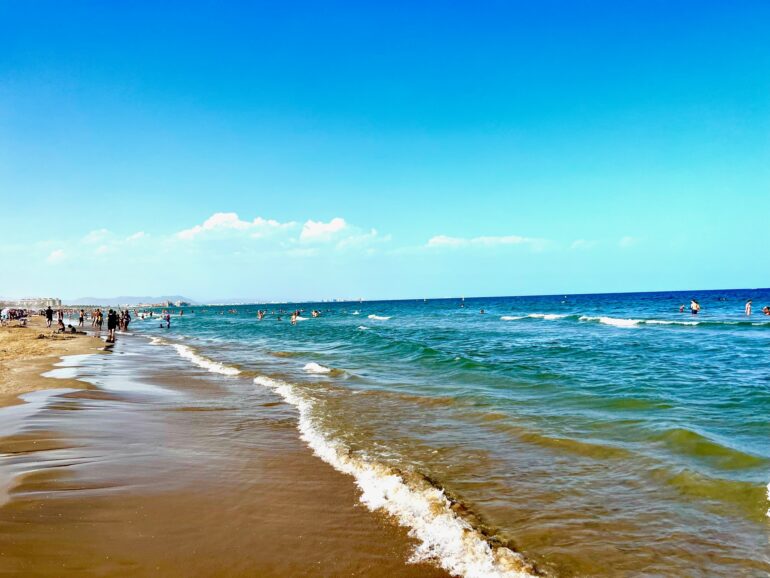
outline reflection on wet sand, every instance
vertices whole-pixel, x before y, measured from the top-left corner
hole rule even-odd
[[[114,354],[83,361],[82,378],[111,388],[58,393],[0,439],[1,468],[8,480],[8,500],[0,509],[0,572],[9,574],[94,575],[250,575],[271,576],[304,575],[445,576],[443,572],[424,564],[407,564],[412,545],[404,530],[360,507],[353,483],[310,454],[297,438],[292,411],[268,392],[254,391],[249,382],[224,384],[195,373],[182,377],[172,361],[150,365],[120,354],[120,344]],[[115,386],[120,380],[158,388]]]

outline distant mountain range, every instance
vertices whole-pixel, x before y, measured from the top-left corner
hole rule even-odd
[[[62,301],[67,304],[98,305],[112,306],[129,305],[144,303],[159,303],[167,301],[173,302],[180,301],[186,302],[194,305],[198,304],[194,300],[180,295],[164,295],[162,296],[127,296],[105,297],[82,297],[75,299],[67,299]]]

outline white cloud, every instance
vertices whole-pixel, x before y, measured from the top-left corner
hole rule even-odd
[[[219,231],[231,231],[251,232],[251,236],[257,238],[264,236],[271,232],[295,226],[293,222],[285,223],[281,223],[275,220],[258,217],[251,221],[245,221],[240,219],[236,213],[232,212],[228,213],[215,213],[200,225],[196,225],[189,229],[181,231],[176,234],[177,239],[190,240],[204,233]]]
[[[94,230],[90,232],[82,238],[81,242],[88,244],[94,244],[99,243],[103,241],[112,234],[110,232],[107,228],[101,228],[103,229]]]
[[[482,236],[470,238],[454,237],[443,235],[437,235],[428,240],[426,246],[430,248],[449,248],[472,247],[490,247],[520,245],[528,245],[534,248],[541,248],[545,245],[546,241],[542,239],[529,238],[515,235],[501,236]]]
[[[58,249],[51,252],[48,256],[46,260],[50,263],[56,263],[60,262],[65,259],[66,255],[63,249]]]
[[[303,242],[328,242],[337,234],[346,229],[349,226],[343,218],[337,217],[326,223],[319,221],[307,220],[303,226],[299,239]]]
[[[622,248],[628,248],[638,244],[642,239],[630,236],[623,236],[619,241],[618,245]]]
[[[111,250],[109,246],[107,245],[101,245],[95,250],[95,254],[100,255],[106,254],[110,252]]]
[[[126,238],[126,241],[130,242],[139,240],[148,236],[147,235],[144,231],[140,231],[133,234]]]
[[[587,250],[595,247],[598,243],[597,241],[593,240],[577,239],[571,244],[570,249],[575,250]]]

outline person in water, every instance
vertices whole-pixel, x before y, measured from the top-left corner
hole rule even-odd
[[[763,314],[770,316],[770,306],[765,306],[762,310]]]
[[[686,305],[682,304],[679,309],[680,314],[681,313],[684,312],[685,308],[685,306]]]
[[[752,300],[750,299],[746,302],[745,309],[745,313],[747,316],[751,316],[752,312]]]
[[[691,313],[692,315],[696,315],[700,312],[700,307],[699,303],[695,300],[691,300],[690,309],[691,309]]]

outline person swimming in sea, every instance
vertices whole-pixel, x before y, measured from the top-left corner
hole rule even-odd
[[[684,312],[685,308],[685,305],[683,304],[681,305],[680,306],[679,311],[680,313]]]
[[[752,312],[752,300],[750,299],[746,302],[745,307],[745,313],[747,316],[751,316]]]
[[[762,310],[763,314],[770,316],[770,306],[765,306]]]
[[[691,309],[691,313],[692,315],[696,315],[700,312],[701,307],[697,301],[695,300],[691,300],[690,309]]]

